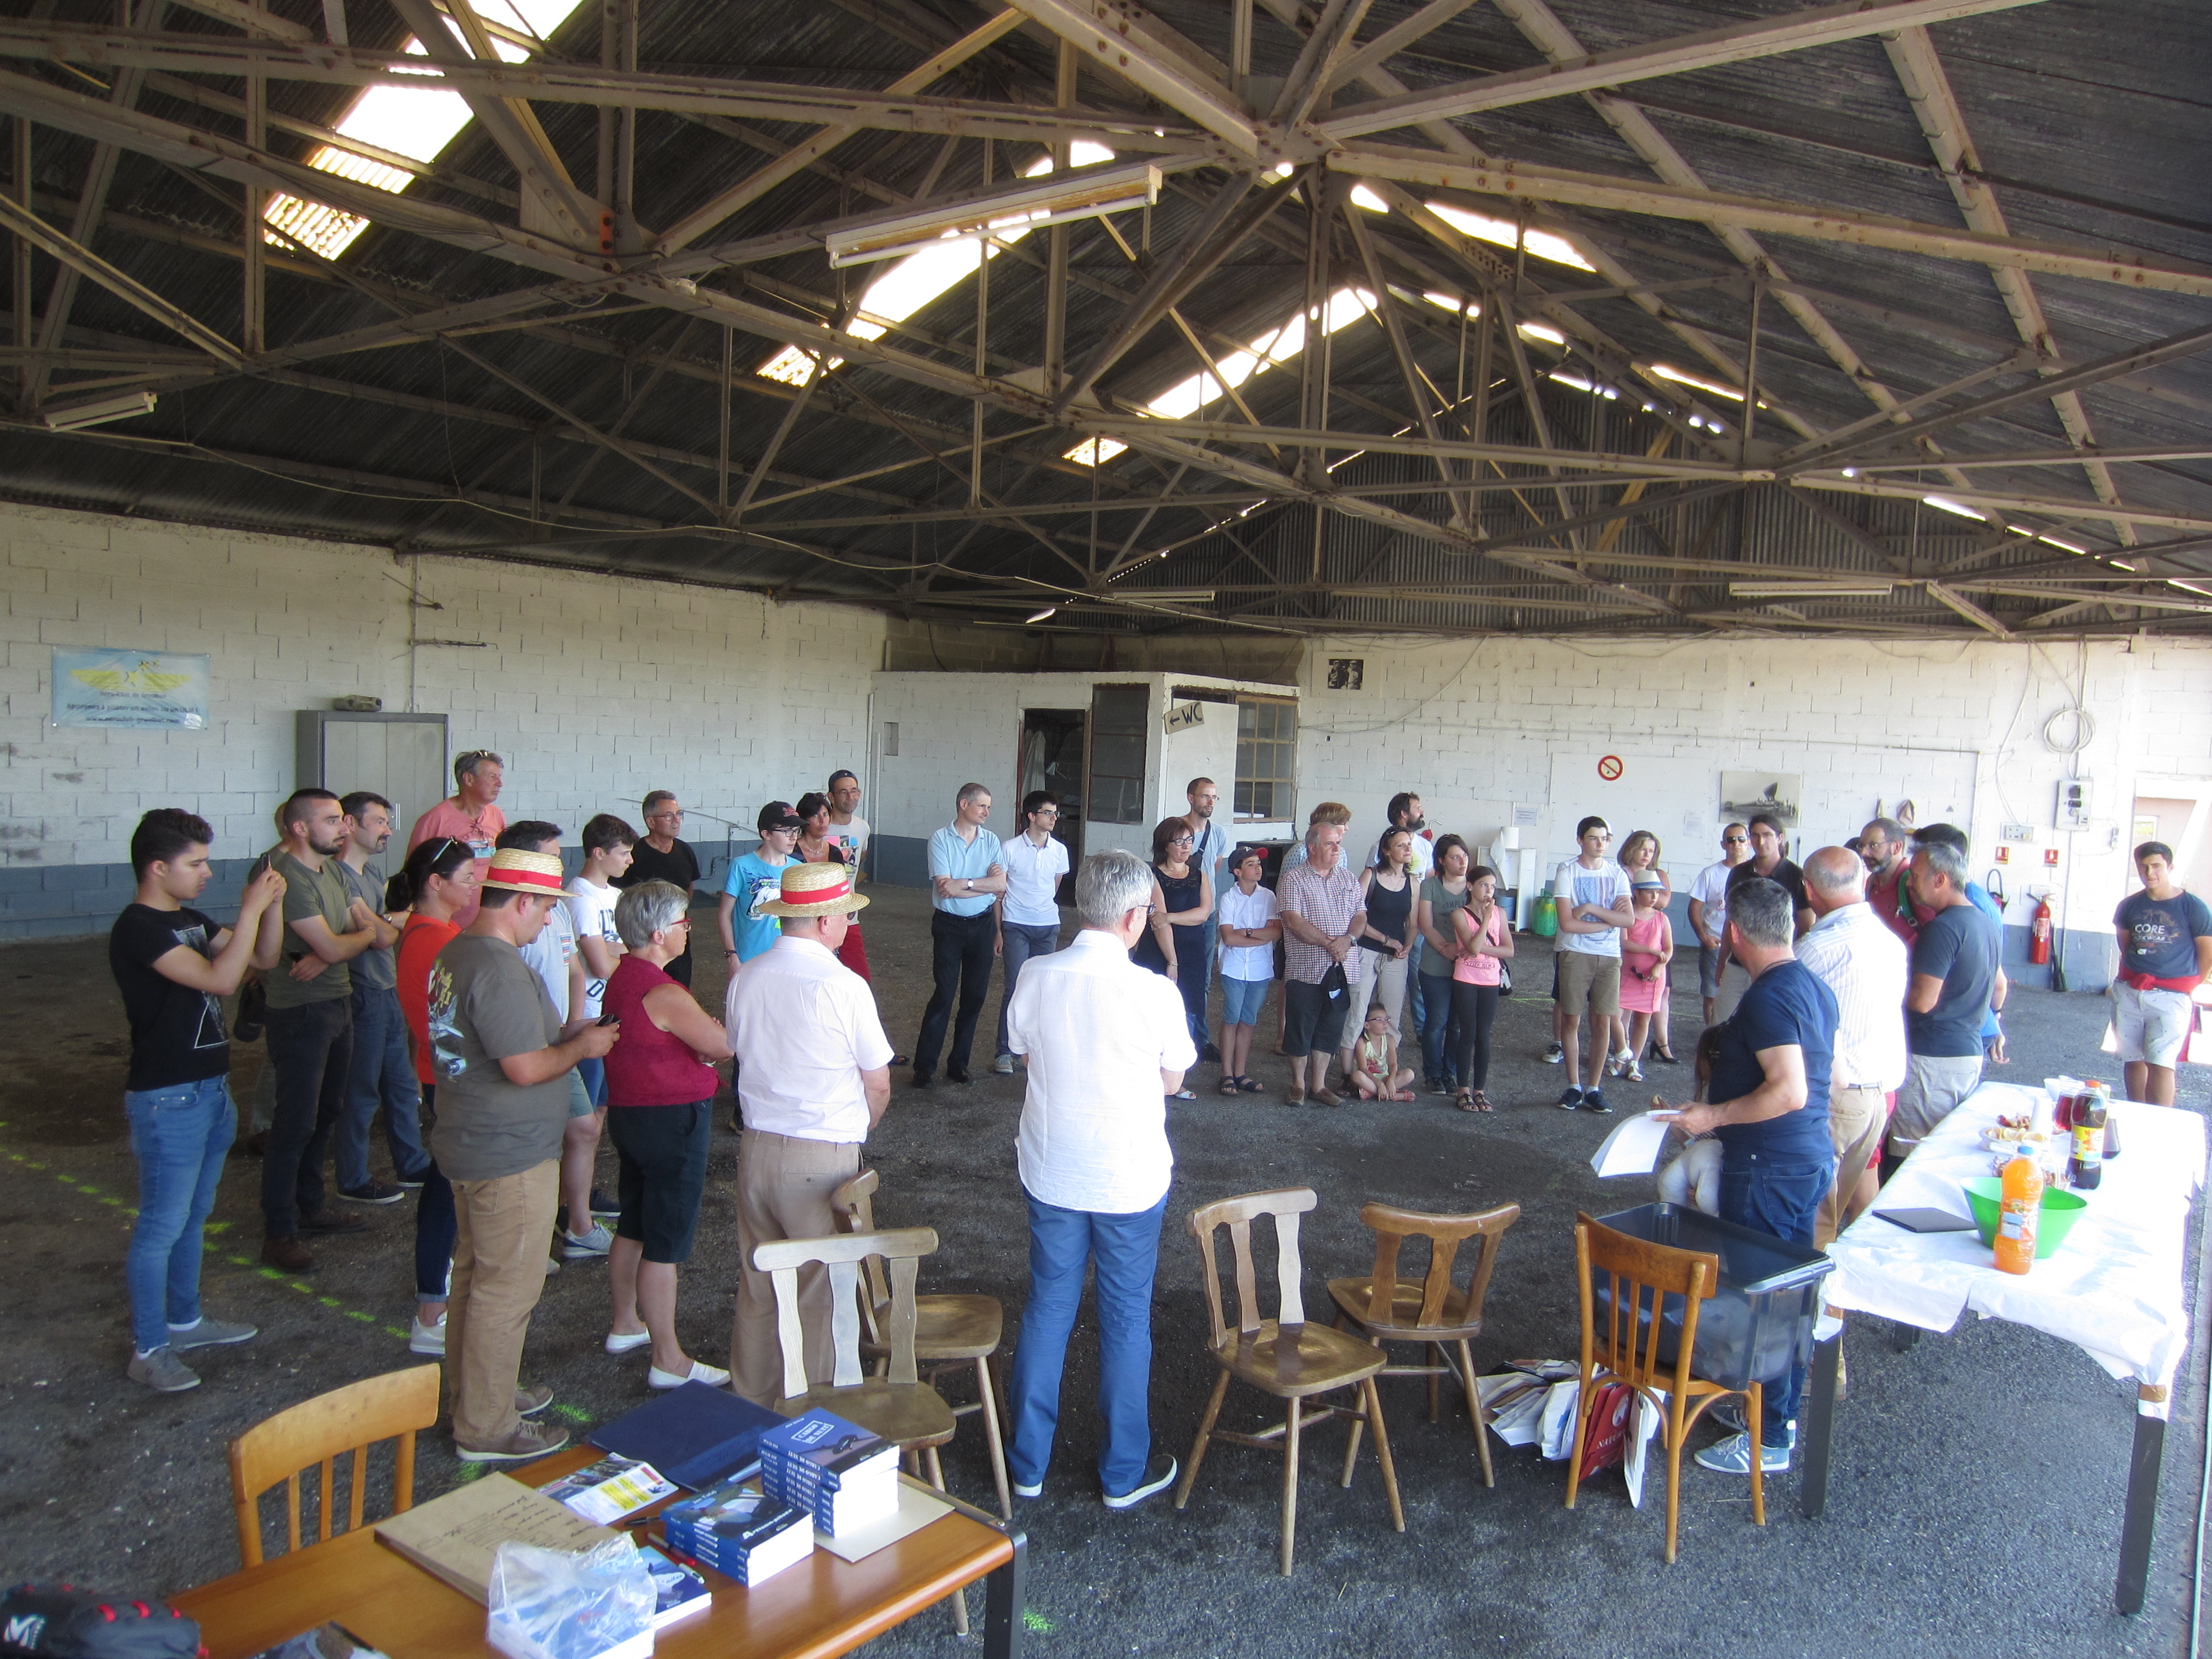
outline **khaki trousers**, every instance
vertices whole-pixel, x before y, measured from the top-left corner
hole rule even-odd
[[[1881,1141],[1888,1122],[1885,1091],[1870,1086],[1832,1088],[1828,1121],[1838,1164],[1832,1186],[1816,1212],[1813,1241],[1816,1248],[1826,1249],[1842,1229],[1844,1215]]]
[[[447,1370],[454,1440],[465,1448],[487,1449],[515,1431],[520,1421],[514,1406],[522,1352],[532,1310],[540,1297],[559,1190],[559,1163],[550,1159],[518,1175],[483,1181],[453,1181],[457,1231],[447,1317]]]
[[[784,1372],[773,1282],[752,1264],[757,1245],[787,1239],[830,1237],[841,1232],[829,1200],[833,1191],[860,1171],[860,1144],[818,1141],[744,1128],[741,1134],[737,1193],[740,1274],[730,1351],[732,1392],[765,1407],[782,1397]],[[834,1366],[827,1270],[817,1263],[800,1270],[798,1279],[807,1378],[811,1382],[830,1382]]]

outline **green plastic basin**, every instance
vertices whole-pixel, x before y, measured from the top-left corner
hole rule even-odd
[[[2043,1194],[2038,1226],[2036,1260],[2047,1259],[2060,1247],[2074,1224],[2087,1207],[2087,1199],[2069,1190],[2046,1186]],[[1984,1176],[1961,1182],[1984,1244],[1993,1245],[2001,1206],[2002,1177]]]

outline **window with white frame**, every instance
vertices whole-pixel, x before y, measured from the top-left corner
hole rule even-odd
[[[1237,820],[1281,821],[1291,816],[1295,790],[1296,704],[1286,700],[1245,698],[1239,700],[1233,814]]]

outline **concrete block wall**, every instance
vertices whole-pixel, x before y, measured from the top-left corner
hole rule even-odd
[[[2076,984],[2109,974],[2112,908],[2131,886],[2129,813],[2138,777],[2212,778],[2212,644],[2150,639],[2090,643],[1741,641],[1640,646],[1502,638],[1430,645],[1367,637],[1315,641],[1301,688],[1298,808],[1334,797],[1355,807],[1358,824],[1380,824],[1387,797],[1401,787],[1423,793],[1432,826],[1492,837],[1517,804],[1538,807],[1538,826],[1522,836],[1549,860],[1571,854],[1576,818],[1601,811],[1621,835],[1638,826],[1659,832],[1678,888],[1715,856],[1722,770],[1793,772],[1805,780],[1799,842],[1804,849],[1842,841],[1902,797],[1914,800],[1923,823],[1948,817],[1969,830],[1977,876],[1994,864],[2000,823],[2033,823],[2037,836],[2004,866],[2015,954],[2024,950],[2029,889],[2051,886]],[[2057,784],[2070,775],[2092,780],[2097,825],[2071,837],[2053,828]],[[1329,691],[1326,662],[1341,655],[1364,659],[1361,691]],[[1610,753],[1628,762],[1624,786],[1603,785],[1593,762]],[[2094,726],[2078,755],[2068,756],[2077,697]],[[2056,872],[2041,863],[2045,848],[2060,849]]]
[[[773,604],[752,595],[459,560],[397,561],[369,549],[6,506],[0,514],[0,939],[96,932],[128,897],[127,839],[141,811],[157,805],[190,806],[215,827],[219,875],[207,902],[224,909],[248,859],[270,841],[272,809],[295,786],[295,713],[351,693],[381,696],[388,711],[447,712],[453,745],[495,749],[507,760],[504,811],[558,822],[571,837],[592,812],[614,811],[639,827],[639,799],[649,787],[678,790],[703,860],[720,856],[729,818],[743,850],[760,804],[820,787],[835,765],[865,770],[869,678],[883,651],[884,620],[858,608]],[[51,653],[54,647],[134,647],[210,655],[211,724],[206,732],[58,729],[49,724]],[[410,646],[410,638],[478,643]]]

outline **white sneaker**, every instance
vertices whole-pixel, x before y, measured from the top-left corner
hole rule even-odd
[[[563,1231],[562,1238],[562,1255],[566,1259],[571,1260],[605,1256],[609,1254],[614,1235],[601,1223],[595,1221],[588,1232],[580,1236]]]
[[[549,1278],[559,1273],[562,1267],[560,1261],[549,1255],[545,1265],[544,1274]]]
[[[689,1382],[701,1382],[713,1387],[723,1387],[730,1382],[729,1371],[693,1360],[688,1372],[681,1375],[665,1371],[656,1366],[648,1369],[648,1386],[655,1391],[666,1391],[678,1388]]]
[[[649,1345],[652,1339],[648,1331],[626,1334],[611,1332],[605,1338],[604,1349],[606,1353],[615,1356],[625,1355]]]
[[[1012,1054],[1002,1054],[995,1057],[993,1067],[994,1074],[1012,1076],[1015,1069]]]
[[[442,1313],[434,1323],[426,1325],[418,1318],[411,1320],[409,1338],[409,1349],[414,1353],[441,1357],[447,1351],[447,1316]]]

